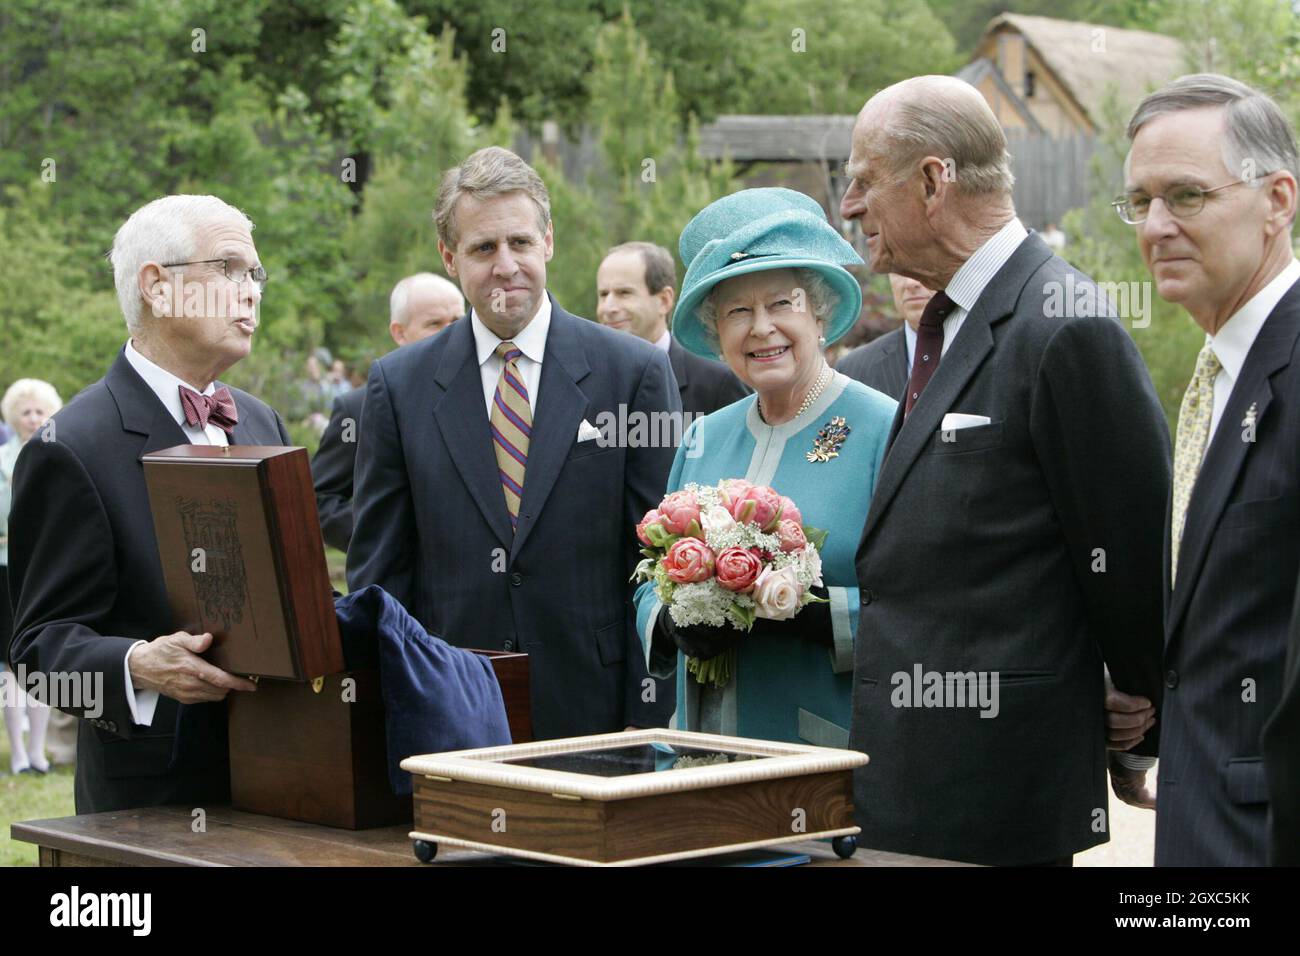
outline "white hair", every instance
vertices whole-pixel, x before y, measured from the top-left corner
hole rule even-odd
[[[14,381],[5,392],[0,402],[0,415],[6,423],[12,426],[16,423],[19,405],[25,400],[34,399],[45,408],[47,416],[51,416],[62,408],[62,401],[56,389],[49,383],[40,379],[25,378]]]
[[[411,293],[419,285],[425,284],[440,291],[453,295],[461,304],[462,312],[464,308],[464,299],[460,289],[448,279],[434,273],[422,272],[405,277],[396,284],[390,296],[390,322],[405,326],[409,320],[407,310]]]
[[[139,329],[145,310],[145,301],[138,285],[138,274],[144,264],[152,261],[160,264],[190,261],[197,255],[199,228],[210,222],[234,219],[252,231],[255,225],[244,213],[213,195],[182,195],[161,196],[136,210],[117,231],[109,256],[113,269],[115,287],[128,331],[134,333]]]

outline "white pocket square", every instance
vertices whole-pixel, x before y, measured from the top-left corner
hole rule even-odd
[[[577,442],[583,442],[601,437],[601,432],[584,419],[581,423],[577,435]]]
[[[946,413],[943,419],[940,430],[945,432],[991,424],[991,419],[987,416],[956,413]]]

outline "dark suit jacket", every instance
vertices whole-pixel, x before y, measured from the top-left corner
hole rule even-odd
[[[1165,686],[1159,764],[1155,856],[1156,865],[1260,865],[1268,860],[1268,791],[1261,749],[1262,727],[1281,702],[1286,647],[1300,568],[1300,373],[1300,286],[1297,282],[1283,297],[1263,325],[1246,359],[1203,462],[1189,502],[1174,591],[1166,587]],[[1169,582],[1168,528],[1166,524],[1164,581]],[[1253,407],[1255,426],[1252,442],[1245,424]]]
[[[121,352],[105,377],[82,392],[52,419],[52,441],[38,435],[23,451],[16,470],[11,524],[10,591],[15,606],[15,630],[10,656],[30,671],[102,675],[102,715],[80,720],[75,787],[78,814],[170,803],[198,805],[229,800],[229,776],[224,702],[187,706],[161,696],[150,727],[133,725],[127,703],[123,660],[132,643],[174,632],[140,457],[147,453],[187,443],[189,439]],[[271,408],[240,389],[232,389],[239,417],[233,444],[278,445],[290,443],[283,422]],[[86,709],[62,708],[82,718]]]
[[[750,391],[725,364],[698,356],[686,350],[675,339],[670,339],[668,355],[678,386],[682,409],[694,416],[707,415],[746,396]]]
[[[1076,288],[1090,282],[1030,234],[981,294],[905,424],[897,412],[893,441],[877,481],[857,559],[862,608],[856,642],[852,746],[871,757],[855,778],[856,810],[866,846],[989,864],[1023,864],[1060,858],[1105,840],[1107,793],[1103,709],[1103,659],[1119,689],[1159,701],[1161,632],[1160,527],[1170,485],[1170,437],[1149,377],[1128,332],[1112,318],[1051,318],[1044,312],[1051,285],[1073,273]],[[987,719],[972,707],[901,707],[902,677],[921,671],[998,677],[998,714]],[[989,416],[991,424],[940,434],[941,420],[948,411]],[[1155,739],[1150,734],[1138,752],[1151,753]]]
[[[1270,862],[1274,865],[1300,866],[1300,746],[1296,746],[1300,738],[1300,587],[1292,618],[1281,702],[1264,730],[1263,741],[1264,764],[1268,780],[1270,808]]]
[[[512,533],[493,451],[471,321],[457,322],[439,335],[392,352],[371,366],[360,445],[354,503],[355,527],[347,564],[350,589],[377,583],[398,599],[426,629],[459,647],[522,650],[530,655],[532,722],[538,739],[622,730],[626,725],[663,726],[674,707],[670,683],[650,684],[635,626],[629,578],[639,557],[634,525],[662,499],[675,448],[601,446],[602,439],[576,440],[582,421],[601,428],[602,416],[679,412],[678,393],[666,355],[648,343],[573,316],[554,304],[538,391],[517,533]]]
[[[902,400],[910,372],[908,365],[904,326],[899,327],[853,350],[841,358],[836,366],[836,370],[897,400]]]
[[[347,552],[353,529],[353,514],[352,505],[354,473],[362,410],[366,389],[361,387],[346,393],[335,400],[329,421],[311,463],[314,487],[323,537],[327,544],[342,551]]]

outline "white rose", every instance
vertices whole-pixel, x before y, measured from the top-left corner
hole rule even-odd
[[[811,585],[819,587],[823,585],[822,572],[822,562],[819,551],[813,546],[809,545],[806,550],[804,556],[805,565],[812,578]]]
[[[794,617],[800,606],[801,593],[794,567],[788,566],[779,570],[768,567],[758,576],[752,596],[755,602],[757,617],[775,620],[786,620]]]
[[[727,509],[719,505],[715,505],[704,510],[701,515],[701,525],[706,535],[724,532],[734,527],[736,523],[733,517]]]

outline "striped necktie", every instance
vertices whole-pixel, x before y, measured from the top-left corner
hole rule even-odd
[[[1171,518],[1171,588],[1175,585],[1179,554],[1191,494],[1204,458],[1208,443],[1214,403],[1214,382],[1222,367],[1211,346],[1207,343],[1199,354],[1194,374],[1182,400],[1177,426],[1174,461],[1172,513]]]
[[[527,390],[516,360],[523,354],[512,342],[506,341],[497,346],[496,354],[502,358],[503,365],[494,396],[490,416],[490,424],[499,474],[512,527],[516,530],[523,489],[532,422],[532,417]]]

